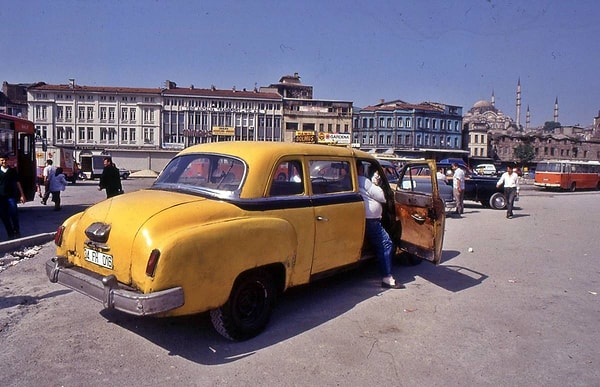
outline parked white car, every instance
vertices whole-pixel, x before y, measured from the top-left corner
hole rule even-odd
[[[494,164],[480,164],[475,167],[474,171],[479,175],[488,175],[495,176],[497,172],[496,168]]]

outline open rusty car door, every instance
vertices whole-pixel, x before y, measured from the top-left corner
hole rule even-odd
[[[401,223],[401,249],[415,256],[438,264],[441,260],[445,221],[445,208],[443,199],[439,195],[436,173],[436,165],[434,160],[421,160],[409,162],[403,166],[394,195],[396,221]]]

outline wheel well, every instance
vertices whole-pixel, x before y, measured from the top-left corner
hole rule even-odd
[[[239,274],[238,277],[239,278],[250,273],[257,271],[264,271],[268,272],[271,276],[277,293],[281,294],[285,288],[286,276],[286,272],[283,263],[274,263],[269,265],[253,268]]]

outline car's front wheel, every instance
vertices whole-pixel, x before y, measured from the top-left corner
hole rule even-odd
[[[494,209],[499,210],[504,209],[506,206],[506,200],[504,194],[499,192],[496,192],[490,197],[489,202],[490,207]]]
[[[210,311],[211,321],[216,331],[230,340],[239,341],[251,338],[261,333],[269,321],[276,296],[276,291],[270,273],[264,269],[241,274],[235,282],[228,301],[222,306]]]

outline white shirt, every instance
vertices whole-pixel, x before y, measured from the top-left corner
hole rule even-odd
[[[380,219],[382,216],[382,204],[386,202],[385,194],[381,188],[373,183],[364,176],[358,176],[359,190],[365,205],[365,215],[367,219]]]
[[[47,181],[47,178],[55,173],[55,167],[52,165],[47,165],[43,170],[43,176]]]
[[[455,189],[459,188],[459,184],[460,184],[460,188],[464,190],[465,188],[465,174],[463,170],[459,167],[454,170],[453,179],[453,186]]]
[[[518,193],[520,187],[519,182],[519,177],[517,173],[513,172],[510,175],[508,172],[504,172],[498,181],[497,184],[498,187],[503,184],[505,188],[516,188]]]

